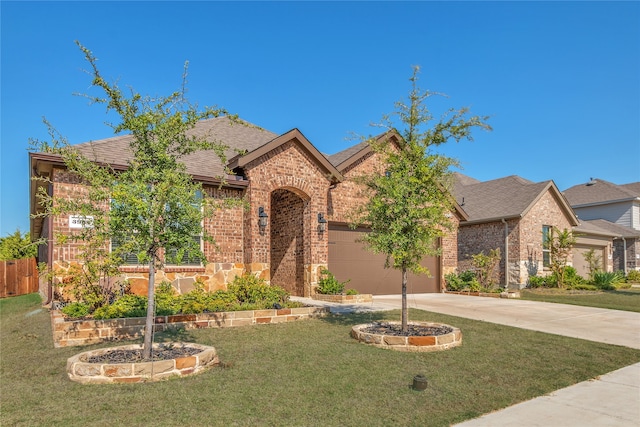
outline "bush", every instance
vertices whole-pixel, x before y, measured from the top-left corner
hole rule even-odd
[[[632,270],[628,271],[626,278],[627,282],[640,282],[640,270]]]
[[[452,273],[445,275],[445,281],[447,290],[452,291],[468,291],[477,292],[483,289],[478,280],[474,272],[470,270],[466,270],[458,274]]]
[[[528,283],[528,287],[533,289],[537,288],[546,287],[546,278],[541,276],[529,276]]]
[[[565,268],[564,279],[564,283],[567,288],[572,289],[576,289],[576,287],[581,285],[586,284],[586,280],[576,273],[578,272],[574,267],[568,266]],[[556,282],[557,284],[557,279]]]
[[[355,289],[348,289],[345,291],[346,295],[357,295],[360,293]]]
[[[69,304],[68,304],[61,309],[61,311],[65,316],[69,318],[74,319],[82,318],[90,314],[90,305],[80,302],[74,302]]]
[[[231,284],[228,285],[228,291],[232,293],[240,304],[257,304],[261,306],[260,308],[270,308],[277,304],[280,305],[285,304],[289,297],[289,293],[281,287],[275,286],[271,286],[263,279],[258,278],[254,275],[250,274],[236,277]]]
[[[316,292],[320,294],[335,295],[343,294],[344,292],[345,286],[350,280],[343,282],[338,281],[335,277],[330,271],[326,269],[321,269],[321,275]]]
[[[156,288],[155,297],[155,305],[156,315],[171,315],[179,313],[181,308],[181,301],[171,283],[164,281]]]
[[[593,276],[593,285],[602,290],[615,290],[617,285],[624,282],[625,278],[623,273],[619,271],[614,272],[610,272],[596,271]]]
[[[146,316],[147,304],[147,298],[142,296],[134,295],[125,295],[115,301],[110,305],[100,307],[94,311],[93,315],[95,319],[108,319],[115,318],[138,317],[142,317]]]

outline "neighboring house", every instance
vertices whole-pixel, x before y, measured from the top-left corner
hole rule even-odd
[[[612,270],[619,271],[640,270],[640,182],[619,185],[603,180],[592,178],[589,182],[571,187],[563,192],[581,222],[592,222],[596,220],[602,220],[596,223],[600,230],[605,230],[610,233],[613,240],[612,261]]]
[[[609,272],[623,270],[625,248],[626,242],[640,239],[640,232],[632,229],[615,224],[606,220],[598,219],[581,221],[579,225],[573,229],[577,237],[577,242],[574,248],[573,261],[573,265],[579,275],[587,279],[592,271],[585,257],[588,252],[593,250],[595,255],[600,261],[596,267],[602,270]]]
[[[484,182],[455,172],[452,191],[458,203],[468,215],[468,220],[460,223],[458,238],[458,271],[473,269],[471,256],[483,252],[487,255],[489,250],[500,249],[502,256],[496,282],[504,285],[506,276],[509,287],[516,288],[526,287],[529,276],[549,274],[549,254],[543,243],[545,236],[553,226],[560,230],[571,229],[578,224],[577,218],[564,197],[552,181],[535,183],[517,176],[511,176]]]
[[[168,279],[181,293],[191,289],[196,278],[200,278],[210,290],[223,289],[236,276],[245,273],[254,274],[286,289],[293,295],[310,296],[323,268],[329,268],[341,280],[350,280],[348,287],[354,288],[363,293],[400,293],[400,274],[384,268],[384,258],[363,250],[358,238],[366,229],[352,230],[347,227],[349,212],[363,200],[352,177],[375,170],[380,161],[365,142],[327,158],[297,129],[278,135],[255,126],[233,123],[224,117],[200,121],[192,132],[202,137],[219,141],[237,151],[228,151],[228,164],[223,165],[213,152],[203,151],[189,155],[184,160],[188,172],[203,185],[205,196],[219,199],[229,197],[243,198],[249,205],[220,210],[211,218],[205,219],[204,226],[216,241],[218,247],[202,241],[206,262],[181,265],[168,265],[156,275],[157,283]],[[77,261],[81,243],[57,244],[54,235],[71,233],[70,217],[35,218],[31,220],[31,234],[34,238],[45,237],[49,244],[41,248],[39,259],[53,268],[59,281],[71,264]],[[68,172],[58,156],[42,153],[30,153],[30,172],[50,179],[49,192],[55,196],[82,197],[82,187],[75,176]],[[412,277],[409,284],[409,292],[441,292],[443,275],[456,269],[456,233],[442,239],[443,256],[424,259],[434,277]],[[130,136],[120,136],[75,146],[91,160],[109,164],[115,169],[124,169],[131,156],[129,149]],[[128,279],[135,293],[145,294],[148,281],[148,267],[139,265],[134,258],[120,268],[121,279]],[[37,186],[43,184],[31,181],[31,214],[39,213],[41,208],[36,199]],[[455,220],[465,220],[465,213],[458,209],[452,214]],[[235,173],[221,181],[226,167]],[[387,133],[379,137],[398,138],[397,134]],[[266,216],[266,226],[260,226],[260,216]]]

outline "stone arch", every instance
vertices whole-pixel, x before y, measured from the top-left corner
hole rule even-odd
[[[295,187],[287,187],[275,188],[270,194],[271,213],[270,218],[270,261],[270,278],[273,285],[281,286],[293,295],[304,296],[305,292],[305,266],[309,263],[310,257],[309,223],[310,215],[310,197],[303,191]]]

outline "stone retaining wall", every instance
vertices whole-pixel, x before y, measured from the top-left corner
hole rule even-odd
[[[232,327],[260,324],[279,323],[312,318],[321,317],[328,313],[329,309],[322,307],[303,307],[294,308],[225,312],[164,316],[159,316],[155,318],[154,332],[160,332],[165,330]],[[113,341],[136,339],[143,336],[145,318],[128,318],[101,320],[85,320],[67,321],[59,310],[52,310],[51,315],[54,344],[55,348],[73,346],[78,346]]]
[[[357,303],[372,303],[373,301],[372,294],[342,295],[344,294],[337,295],[317,294],[313,294],[312,299],[329,302],[336,303],[344,303],[348,304]]]

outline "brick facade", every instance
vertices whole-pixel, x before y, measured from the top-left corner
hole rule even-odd
[[[571,230],[572,226],[568,217],[562,209],[559,200],[548,189],[521,218],[506,220],[508,229],[508,267],[509,275],[508,282],[509,286],[521,288],[526,286],[529,276],[536,275],[546,275],[550,271],[543,269],[542,244],[542,226],[554,226],[561,230],[567,229]],[[499,248],[502,255],[501,260],[493,278],[496,283],[505,284],[505,225],[501,220],[477,224],[463,225],[459,228],[458,242],[458,271],[473,269],[471,261],[473,255],[483,252],[487,255],[489,250]]]
[[[202,266],[167,266],[156,274],[156,285],[167,280],[181,293],[190,291],[197,279],[203,281],[207,290],[224,289],[233,278],[244,273],[251,273],[283,287],[294,295],[310,296],[320,277],[320,271],[328,266],[328,231],[320,232],[318,225],[318,214],[324,215],[328,221],[344,223],[349,222],[349,212],[364,200],[353,177],[381,169],[376,154],[370,153],[349,166],[343,173],[345,179],[338,183],[327,168],[307,146],[294,137],[243,165],[238,171],[250,184],[244,189],[204,185],[205,198],[222,207],[204,221],[203,226],[217,244],[203,243],[203,251],[207,260]],[[72,265],[80,262],[79,256],[83,243],[68,243],[62,244],[55,242],[50,249],[53,269],[58,273],[56,281],[61,281]],[[86,188],[80,184],[75,176],[61,167],[53,167],[52,178],[54,196],[76,198],[86,195]],[[134,293],[146,295],[149,274],[146,266],[123,265],[120,269],[120,279],[127,279]],[[442,239],[443,254],[441,258],[443,274],[455,270],[457,263],[457,232]],[[51,220],[53,235],[70,235],[68,217],[59,216]],[[268,217],[268,224],[263,230],[258,224],[258,210],[261,206]],[[222,206],[227,199],[243,200],[244,204]]]

